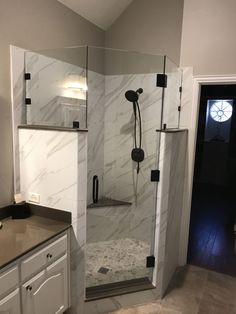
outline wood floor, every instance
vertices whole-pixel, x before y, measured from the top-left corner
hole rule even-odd
[[[189,245],[188,254],[188,263],[233,276],[236,276],[236,265],[235,242],[234,228],[236,208],[236,191],[220,187],[195,184],[193,192]]]

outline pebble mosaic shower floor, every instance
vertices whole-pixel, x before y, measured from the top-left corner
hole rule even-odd
[[[146,258],[150,253],[150,244],[136,239],[126,238],[124,239],[113,240],[98,242],[88,243],[86,249],[86,287],[96,286],[111,283],[134,279],[146,277],[150,277],[150,270],[146,268]]]

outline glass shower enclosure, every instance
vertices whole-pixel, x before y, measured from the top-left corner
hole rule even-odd
[[[134,291],[150,288],[155,284],[152,277],[153,269],[158,263],[155,257],[156,198],[157,194],[159,146],[160,134],[157,130],[179,127],[181,72],[175,64],[166,57],[112,49],[93,47],[76,47],[25,53],[26,78],[30,76],[26,83],[26,119],[28,124],[88,129],[88,169],[87,192],[87,216],[86,275],[87,298],[90,299],[125,292],[127,287]],[[126,99],[127,91],[132,95],[135,99]]]

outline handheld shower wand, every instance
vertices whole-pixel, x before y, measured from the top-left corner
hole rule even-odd
[[[142,148],[142,130],[141,113],[138,101],[139,97],[140,94],[143,93],[143,90],[144,89],[140,88],[135,91],[131,90],[128,90],[125,94],[126,99],[129,101],[133,103],[134,121],[134,146],[136,146],[132,149],[131,156],[132,160],[136,162],[137,162],[138,166],[137,167],[137,173],[139,173],[140,168],[139,163],[143,161],[144,159],[144,152]],[[137,120],[139,120],[139,145],[137,145]],[[137,115],[137,110],[138,112],[138,118]]]

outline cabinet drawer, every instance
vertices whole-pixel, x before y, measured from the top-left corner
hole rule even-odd
[[[3,313],[10,314],[20,314],[20,299],[19,290],[18,288],[10,294],[8,295],[4,298],[0,300],[0,313],[5,314]]]
[[[23,281],[25,279],[34,273],[38,271],[43,267],[47,266],[49,264],[61,255],[67,251],[67,235],[65,235],[39,251],[28,258],[21,263],[21,277]]]
[[[9,291],[11,289],[15,288],[18,284],[18,268],[16,267],[13,268],[5,272],[0,274],[0,296],[5,293]]]

